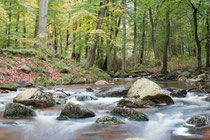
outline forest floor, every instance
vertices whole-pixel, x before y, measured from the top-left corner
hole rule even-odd
[[[31,56],[25,53],[16,52],[12,51],[14,52],[1,52],[0,55],[0,86],[7,84],[18,84],[22,86],[33,86],[38,85],[43,86],[54,85],[75,84],[86,83],[90,83],[95,82],[99,80],[107,80],[105,81],[111,80],[111,76],[110,76],[100,69],[96,67],[94,67],[88,70],[85,70],[81,65],[77,63],[73,60],[69,58],[62,58],[56,57],[48,59],[39,59],[39,58],[35,56]]]

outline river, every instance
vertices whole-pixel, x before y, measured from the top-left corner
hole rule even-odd
[[[175,104],[167,106],[159,106],[158,108],[148,109],[136,109],[145,113],[149,118],[149,122],[143,122],[131,121],[122,117],[117,117],[123,120],[126,123],[122,125],[100,125],[95,123],[97,118],[107,115],[107,112],[113,108],[121,98],[99,98],[95,101],[85,101],[81,102],[77,101],[72,98],[68,100],[85,106],[96,113],[96,117],[84,119],[71,119],[67,121],[60,121],[56,120],[60,113],[64,105],[58,105],[54,107],[42,109],[35,109],[37,117],[30,119],[6,119],[2,118],[4,109],[6,103],[10,103],[17,94],[18,94],[25,89],[20,89],[16,92],[5,94],[0,94],[0,140],[123,140],[130,137],[135,137],[144,138],[148,140],[206,140],[210,139],[210,125],[202,128],[196,128],[185,124],[186,120],[191,116],[202,114],[210,114],[210,103],[204,100],[207,96],[207,94],[199,93],[200,94],[188,92],[187,97],[183,98],[173,98]],[[121,79],[121,81],[117,82],[113,85],[99,86],[92,84],[75,85],[65,86],[48,87],[47,92],[53,92],[59,88],[65,89],[64,91],[73,95],[76,94],[89,94],[93,95],[97,92],[104,88],[109,88],[114,86],[132,84],[135,79]],[[168,93],[170,92],[165,89],[171,87],[186,89],[192,86],[181,82],[171,82],[155,82],[160,86]],[[89,86],[95,89],[93,93],[86,92],[86,87]]]

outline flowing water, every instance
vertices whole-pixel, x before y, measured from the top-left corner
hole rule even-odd
[[[205,113],[206,114],[210,114],[210,102],[205,102],[206,94],[199,93],[201,94],[188,93],[187,98],[173,98],[175,104],[168,106],[161,106],[157,108],[149,109],[136,109],[147,114],[149,118],[149,122],[141,122],[131,121],[122,117],[117,117],[123,120],[126,123],[122,125],[100,125],[95,123],[97,118],[107,115],[107,112],[113,108],[121,98],[100,98],[94,101],[85,101],[81,102],[77,101],[72,98],[68,100],[85,106],[96,113],[96,117],[84,119],[71,119],[67,121],[57,121],[56,119],[59,115],[64,105],[58,105],[52,108],[36,109],[37,117],[30,119],[4,119],[2,116],[4,109],[6,103],[12,102],[13,98],[24,89],[20,89],[16,92],[7,94],[0,94],[0,140],[123,140],[130,137],[135,137],[144,138],[148,140],[206,140],[210,139],[210,129],[209,125],[203,128],[196,128],[185,124],[186,120],[191,116]],[[132,79],[123,79],[114,85],[104,86],[96,86],[92,84],[83,85],[61,86],[50,88],[45,91],[49,92],[53,92],[58,88],[65,88],[65,92],[72,94],[89,94],[93,95],[97,92],[101,90],[101,88],[109,88],[113,86],[132,84],[135,81]],[[174,87],[186,89],[190,87],[190,86],[180,82],[157,82],[163,89],[170,87]],[[87,86],[91,86],[94,90],[94,93],[89,93],[85,90]],[[164,90],[168,93],[170,91]]]

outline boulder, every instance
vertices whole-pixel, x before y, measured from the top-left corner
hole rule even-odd
[[[176,97],[181,98],[186,97],[187,93],[187,91],[183,89],[178,89],[171,91],[170,95],[173,97]]]
[[[202,79],[206,79],[207,75],[204,73],[201,74],[197,76],[199,77],[197,78]]]
[[[72,103],[71,104],[70,102],[66,104],[64,108],[61,112],[60,117],[65,116],[69,117],[70,118],[85,118],[94,117],[95,115],[96,114],[85,107],[83,107],[83,106]]]
[[[72,98],[78,101],[85,101],[98,100],[98,98],[94,96],[90,95],[84,95],[80,94],[82,95],[75,95],[70,98]]]
[[[115,115],[124,117],[130,119],[128,120],[142,121],[146,121],[150,120],[148,118],[144,113],[135,111],[135,110],[128,108],[115,107],[110,113],[111,115]]]
[[[31,68],[26,65],[23,65],[20,69],[21,71],[27,74],[28,74],[32,71]]]
[[[94,91],[91,87],[87,87],[86,90],[88,92],[94,92]]]
[[[147,140],[143,138],[126,138],[128,139],[124,139],[127,140]]]
[[[128,92],[128,91],[130,88],[130,86],[117,86],[119,87],[114,87],[110,89],[106,90],[104,90],[96,94],[97,97],[121,97],[125,96]]]
[[[202,82],[204,80],[201,78],[190,78],[192,79],[187,79],[186,82],[193,83]]]
[[[70,118],[67,116],[60,116],[55,119],[59,120],[68,120]]]
[[[50,107],[55,105],[55,101],[52,97],[51,94],[43,92],[41,89],[35,88],[32,88],[28,89],[19,94],[14,98],[13,102],[18,103],[20,103],[26,105],[30,105],[34,107]]]
[[[101,124],[123,124],[123,121],[120,120],[114,117],[108,116],[103,116],[105,117],[98,118],[96,121],[96,123]]]
[[[15,83],[13,84],[5,84],[0,86],[0,89],[5,90],[16,91],[20,86],[21,88],[20,84]]]
[[[191,75],[192,74],[188,71],[186,71],[182,72],[179,76],[180,78],[181,76],[189,78]]]
[[[188,119],[186,123],[192,125],[194,125],[196,127],[200,127],[204,126],[208,124],[208,121],[210,118],[208,115],[199,115],[192,117],[189,119]]]
[[[121,100],[120,100],[117,105],[119,107],[123,107],[138,108],[142,108],[151,107],[156,105],[155,103],[149,100],[144,100],[132,98],[125,98]]]
[[[128,92],[127,97],[130,98],[135,98],[143,100],[149,100],[157,104],[161,104],[164,103],[168,105],[170,104],[174,104],[174,103],[170,96],[167,95],[157,84],[152,81],[149,80],[145,78],[144,78],[137,80],[131,87]]]
[[[3,116],[5,118],[27,118],[31,117],[36,116],[36,114],[32,108],[33,107],[28,107],[24,105],[17,103],[10,103],[6,105],[5,110]]]
[[[106,81],[102,80],[95,82],[95,85],[105,85],[110,84]]]

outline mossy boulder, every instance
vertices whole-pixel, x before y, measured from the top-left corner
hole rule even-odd
[[[77,104],[71,103],[70,102],[66,104],[64,108],[61,112],[60,117],[62,116],[66,116],[70,118],[88,118],[96,116],[94,115],[96,114],[92,111],[88,109],[87,108]]]
[[[32,107],[28,107],[24,105],[17,103],[10,103],[6,105],[5,110],[3,116],[5,118],[12,118],[10,119],[17,118],[29,118],[35,116],[36,116],[36,114],[33,109]]]
[[[135,111],[135,110],[128,108],[115,107],[110,113],[112,115],[120,116],[130,119],[128,120],[141,121],[147,121],[149,120],[147,116],[148,115],[143,114],[145,113]]]
[[[121,97],[125,96],[128,92],[130,88],[130,86],[116,86],[118,87],[114,87],[110,89],[106,90],[104,90],[96,94],[97,97]]]
[[[189,71],[186,71],[182,72],[179,76],[179,77],[183,76],[188,78],[192,75],[191,74]]]
[[[101,124],[110,124],[108,125],[117,124],[123,124],[124,122],[114,117],[108,116],[103,116],[105,117],[98,118],[96,121],[96,123]]]
[[[35,88],[32,88],[28,89],[19,94],[14,98],[13,102],[18,103],[19,103],[30,106],[30,105],[34,107],[51,107],[55,105],[55,101],[51,95],[51,94],[43,92],[41,89]]]
[[[1,86],[0,85],[0,89],[5,90],[7,90],[16,91],[20,86],[21,88],[20,84],[15,83],[13,84],[5,84]]]
[[[174,89],[176,90],[172,90],[170,94],[172,97],[176,97],[181,98],[186,97],[187,93],[187,91],[183,89]]]
[[[59,120],[68,120],[70,118],[67,116],[60,116],[55,119]]]
[[[138,108],[143,108],[152,107],[156,105],[155,103],[149,100],[144,100],[132,98],[125,98],[121,100],[120,100],[117,105],[119,107],[123,107]]]
[[[199,127],[206,126],[208,123],[208,121],[210,118],[208,115],[196,115],[198,116],[194,116],[189,119],[188,120],[186,123],[192,125],[196,126],[194,127]]]
[[[131,87],[128,92],[127,97],[130,98],[134,98],[144,100],[149,100],[157,104],[164,104],[162,103],[169,105],[174,103],[170,96],[167,95],[157,84],[152,81],[149,80],[145,78],[144,78],[137,80]]]

